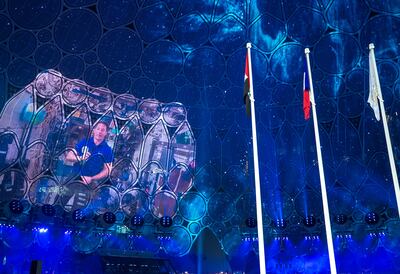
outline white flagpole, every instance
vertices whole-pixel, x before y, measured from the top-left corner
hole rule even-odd
[[[314,94],[312,78],[309,56],[310,50],[306,47],[305,51],[310,88],[310,100],[312,105],[312,109],[314,128],[315,137],[317,152],[317,156],[322,196],[323,208],[325,223],[326,236],[327,240],[330,268],[332,274],[337,274],[336,265],[332,235],[330,218],[328,201],[326,187],[323,164],[320,141],[319,132]]]
[[[260,274],[266,274],[265,259],[264,241],[263,230],[263,224],[262,207],[261,192],[259,175],[258,154],[256,123],[254,98],[253,85],[252,69],[251,58],[251,52],[250,54],[251,43],[247,43],[246,47],[248,56],[249,76],[249,80],[250,84],[249,89],[249,94],[248,94],[251,104],[252,135],[253,151],[254,168],[255,184],[256,204],[257,222],[258,242],[259,252],[259,256]]]
[[[370,42],[369,46],[371,61],[371,65],[372,72],[375,78],[377,86],[376,86],[378,93],[378,99],[380,104],[381,114],[384,130],[386,141],[389,158],[392,176],[395,192],[399,217],[400,217],[400,192],[398,178],[394,159],[392,146],[391,142],[390,135],[387,123],[386,115],[383,98],[381,90],[380,85],[376,63],[374,52],[374,44]]]

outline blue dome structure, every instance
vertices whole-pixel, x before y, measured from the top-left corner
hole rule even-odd
[[[258,225],[262,223],[266,273],[325,273],[331,270],[328,239],[332,237],[337,273],[400,273],[398,246],[400,241],[398,204],[384,129],[368,102],[370,87],[369,43],[373,43],[376,62],[394,157],[392,166],[399,172],[400,146],[400,3],[395,0],[380,1],[362,0],[353,3],[343,0],[296,1],[254,0],[239,1],[195,0],[125,1],[85,0],[0,1],[0,235],[0,273],[27,272],[30,263],[40,261],[43,272],[125,273],[134,270],[151,273],[258,273],[261,241]],[[247,117],[243,99],[247,43],[251,43],[251,83],[254,93],[261,203],[256,204],[257,196],[251,119]],[[305,47],[309,52],[322,158],[318,160],[313,121],[304,119],[303,96]],[[326,219],[318,165],[323,164],[330,220]],[[257,206],[262,209],[262,221],[257,217]],[[100,171],[90,175],[86,171],[97,167]],[[329,235],[325,229],[328,222],[332,227]]]

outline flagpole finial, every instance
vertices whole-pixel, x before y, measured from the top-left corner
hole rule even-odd
[[[309,54],[310,52],[309,48],[305,48],[305,54]]]
[[[246,48],[251,48],[251,46],[252,48],[251,43],[247,43],[246,46]]]
[[[373,43],[371,43],[370,42],[369,47],[370,50],[375,48]]]

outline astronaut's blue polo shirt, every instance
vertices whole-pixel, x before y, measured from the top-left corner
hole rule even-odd
[[[97,146],[95,144],[92,136],[89,140],[84,139],[77,144],[75,148],[79,156],[83,156],[83,149],[86,145],[91,155],[84,163],[81,170],[81,176],[89,176],[91,177],[98,174],[103,170],[104,164],[112,163],[113,159],[112,149],[108,145],[105,140]]]

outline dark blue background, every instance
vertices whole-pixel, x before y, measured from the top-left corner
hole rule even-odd
[[[11,96],[33,80],[39,72],[52,68],[69,78],[78,78],[93,86],[103,86],[118,94],[129,93],[139,98],[155,98],[165,103],[179,101],[187,107],[188,118],[197,142],[195,186],[190,200],[183,202],[174,222],[186,242],[177,246],[195,245],[203,230],[222,248],[225,255],[215,255],[219,261],[231,261],[231,270],[250,271],[257,262],[257,243],[243,241],[243,237],[255,235],[256,229],[246,227],[245,219],[255,216],[250,120],[245,117],[242,96],[246,42],[251,42],[256,109],[266,245],[267,272],[288,272],[327,271],[329,267],[325,240],[320,188],[312,121],[304,121],[302,111],[302,82],[304,47],[311,47],[311,59],[318,116],[338,268],[339,272],[400,272],[399,240],[399,222],[382,125],[374,119],[372,111],[366,102],[368,95],[368,44],[373,41],[395,155],[399,160],[400,120],[398,116],[400,79],[400,3],[395,0],[376,1],[368,0],[351,1],[339,0],[282,1],[144,0],[21,0],[11,1],[0,0],[0,102],[3,106]],[[379,222],[373,226],[365,224],[365,216],[372,211],[379,216]],[[311,228],[303,225],[303,217],[314,215],[318,223]],[[185,204],[200,205],[200,212],[185,212]],[[341,214],[348,218],[344,225],[335,224],[334,219]],[[276,228],[276,219],[284,219],[287,225],[284,229]],[[95,248],[80,246],[77,251],[92,252]],[[320,236],[320,241],[305,240],[304,236]],[[122,252],[127,248],[118,244],[115,253]],[[339,235],[351,235],[352,239],[341,239]],[[149,253],[162,256],[156,248]],[[174,245],[167,253],[173,257]],[[192,265],[189,258],[183,265]],[[51,270],[54,265],[49,263],[45,265]],[[288,240],[275,240],[287,236]]]

